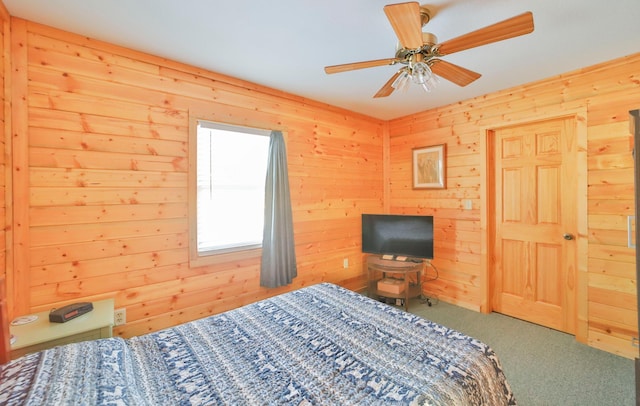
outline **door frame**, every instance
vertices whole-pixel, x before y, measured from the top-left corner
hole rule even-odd
[[[480,281],[481,298],[480,309],[482,313],[490,313],[493,309],[492,296],[495,270],[494,263],[494,254],[492,244],[495,234],[495,220],[492,215],[496,207],[494,176],[495,171],[494,152],[494,137],[495,131],[503,128],[549,120],[565,118],[571,118],[576,126],[576,135],[577,155],[576,159],[577,193],[576,199],[577,204],[576,265],[575,283],[576,289],[576,329],[575,336],[577,341],[586,343],[588,336],[588,227],[587,188],[588,182],[587,147],[587,110],[586,105],[577,105],[570,108],[565,107],[562,111],[553,112],[525,117],[519,114],[517,118],[504,116],[499,123],[489,123],[481,127],[479,136],[481,160],[485,164],[480,166],[480,195],[481,203],[480,218],[481,240],[481,258]]]

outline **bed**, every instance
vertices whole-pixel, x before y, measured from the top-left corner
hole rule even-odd
[[[267,299],[220,314],[130,339],[111,338],[66,345],[27,355],[0,366],[0,404],[31,404],[208,405],[214,404],[239,405],[515,405],[516,401],[496,355],[486,344],[458,332],[330,283],[321,283]]]

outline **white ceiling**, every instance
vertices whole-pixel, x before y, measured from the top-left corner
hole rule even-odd
[[[531,34],[449,55],[443,59],[483,74],[480,79],[463,89],[442,79],[433,93],[426,94],[416,87],[378,100],[371,98],[399,66],[385,66],[329,75],[324,74],[323,66],[391,57],[395,54],[396,37],[383,11],[383,5],[401,1],[387,0],[85,0],[3,0],[11,15],[185,63],[382,119],[391,119],[534,81],[631,54],[640,52],[640,0],[424,0],[432,12],[432,20],[422,29],[436,35],[441,42],[528,11],[533,11],[535,31]]]

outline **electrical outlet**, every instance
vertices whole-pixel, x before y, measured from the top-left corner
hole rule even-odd
[[[121,309],[116,309],[114,312],[114,326],[124,325],[126,322],[126,308],[119,308]]]
[[[349,263],[348,258],[344,258],[343,261],[343,268],[346,269],[349,267]]]

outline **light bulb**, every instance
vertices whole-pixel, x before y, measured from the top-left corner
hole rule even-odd
[[[408,84],[411,79],[411,76],[407,70],[408,69],[403,69],[403,70],[400,74],[395,80],[392,84],[392,87],[397,90],[401,90],[406,91],[408,87]]]
[[[427,81],[427,82],[432,89],[436,87],[439,82],[438,77],[432,74],[428,80]]]
[[[412,69],[413,79],[414,83],[419,84],[423,84],[428,81],[433,77],[432,72],[428,65],[423,62],[418,62],[412,65]]]

